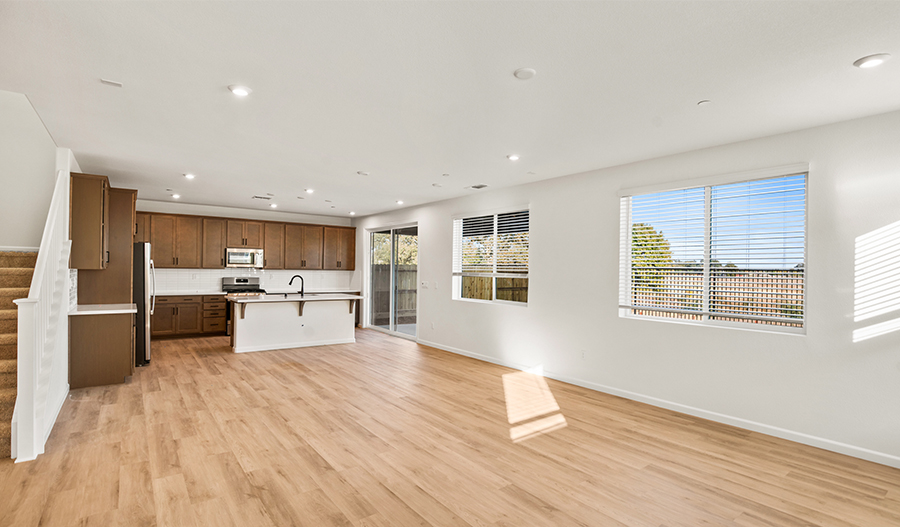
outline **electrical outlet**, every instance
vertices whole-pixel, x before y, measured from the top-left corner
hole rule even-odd
[[[194,280],[198,280],[199,276],[200,275],[196,273],[192,273],[194,274],[191,274],[191,279]]]
[[[429,284],[428,281],[422,281],[421,284],[421,288],[423,289],[427,289],[429,288]]]
[[[586,352],[587,351],[583,350],[581,352],[581,357],[583,360],[586,359]]]
[[[436,281],[435,280],[433,284],[434,288],[433,286],[434,289],[438,289],[438,282]]]

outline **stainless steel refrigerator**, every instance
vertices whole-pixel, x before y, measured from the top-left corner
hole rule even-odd
[[[156,287],[155,270],[150,254],[150,243],[134,243],[133,274],[134,300],[137,306],[135,337],[135,365],[139,367],[147,365],[151,358],[151,346],[150,339],[151,319],[155,306]]]

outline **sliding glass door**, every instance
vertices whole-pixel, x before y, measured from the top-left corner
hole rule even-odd
[[[417,267],[418,263],[417,244],[417,225],[399,228],[387,229],[371,233],[371,266],[370,325],[398,335],[416,337],[417,297]]]

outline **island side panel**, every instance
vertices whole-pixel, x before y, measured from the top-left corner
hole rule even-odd
[[[233,352],[243,352],[258,351],[348,343],[355,342],[354,324],[355,320],[354,314],[349,313],[348,300],[341,301],[309,301],[304,303],[303,316],[299,316],[298,301],[274,302],[247,302],[244,318],[240,318],[240,307],[233,318]]]

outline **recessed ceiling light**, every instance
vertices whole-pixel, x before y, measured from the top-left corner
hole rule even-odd
[[[357,174],[363,176],[368,176],[369,174],[368,172],[362,171],[358,171]]]
[[[701,100],[697,102],[698,107],[699,106],[704,106],[709,104],[712,102],[709,100]]]
[[[435,187],[439,188],[443,186],[442,185],[437,183],[433,183],[432,186]]]
[[[350,213],[349,211],[349,215],[355,215],[356,213],[351,211]]]
[[[305,189],[305,192],[309,194],[311,194],[315,191],[312,189]]]
[[[515,154],[511,154],[507,156],[508,159],[512,161],[516,161],[520,159],[519,155]]]
[[[277,204],[273,203],[269,205],[271,206],[269,207],[273,208],[277,208]]]
[[[330,203],[333,201],[331,200],[325,200],[326,203]]]
[[[305,197],[301,196],[297,196],[297,199],[305,199]]]
[[[398,200],[395,202],[399,205],[402,205],[403,203],[403,201],[402,200]]]
[[[521,80],[527,80],[533,78],[536,74],[536,70],[529,68],[520,68],[513,73],[515,77]]]
[[[108,85],[114,87],[122,88],[124,84],[120,82],[107,79],[103,79],[101,78],[100,80],[102,84]]]
[[[863,57],[855,61],[853,65],[857,67],[866,69],[875,67],[881,64],[890,58],[892,56],[888,53],[880,53]]]
[[[448,177],[451,175],[448,173],[443,173],[442,176],[444,177]]]
[[[332,205],[331,208],[333,209],[337,207]]]
[[[231,85],[227,87],[233,94],[239,97],[246,97],[253,91],[248,87],[240,85]]]
[[[186,179],[191,180],[195,178],[195,175],[190,173],[183,174]]]
[[[179,199],[181,196],[178,194],[174,194],[171,196],[175,199]]]

